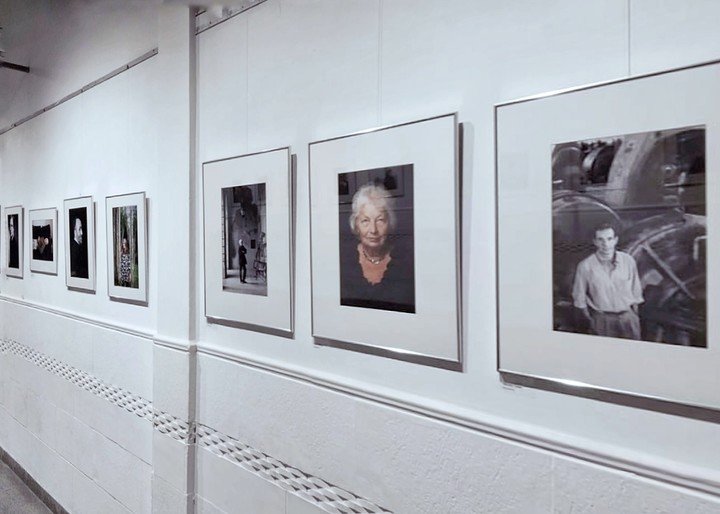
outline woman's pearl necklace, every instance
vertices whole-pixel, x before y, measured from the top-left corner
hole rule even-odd
[[[373,258],[369,256],[366,252],[364,248],[362,248],[362,253],[366,260],[375,265],[379,264],[385,257],[385,256],[378,258]]]

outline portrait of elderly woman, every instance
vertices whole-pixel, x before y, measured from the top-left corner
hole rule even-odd
[[[349,214],[340,203],[340,293],[342,305],[411,313],[415,313],[414,258],[413,235],[412,194],[411,183],[412,165],[392,167],[394,173],[404,175],[406,185],[403,197],[393,198],[381,181],[371,179],[375,170],[356,171],[359,186],[353,195]]]

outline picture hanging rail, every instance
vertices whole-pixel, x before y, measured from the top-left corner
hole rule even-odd
[[[432,118],[309,143],[313,335],[317,344],[331,346],[456,370],[462,367],[460,296],[458,123],[455,113]]]
[[[509,381],[699,418],[720,420],[720,324],[715,313],[720,300],[720,238],[715,237],[720,220],[720,80],[720,63],[714,62],[504,103],[496,106],[498,370]]]

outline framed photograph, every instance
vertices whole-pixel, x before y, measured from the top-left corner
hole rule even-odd
[[[462,356],[460,310],[458,125],[456,115],[452,114],[310,143],[311,213],[313,335],[317,344],[338,347],[451,369],[461,369]]]
[[[19,206],[5,208],[4,227],[4,245],[5,255],[4,266],[6,275],[19,278],[23,278],[23,233],[23,207]]]
[[[111,298],[146,303],[147,299],[147,235],[146,196],[144,192],[106,197],[107,263],[108,267],[108,293]]]
[[[720,323],[712,313],[720,301],[720,238],[714,238],[720,219],[720,126],[720,64],[712,63],[549,94],[496,105],[498,314],[498,369],[507,380],[615,401],[632,401],[634,405],[695,415],[720,410]]]
[[[64,200],[64,220],[67,230],[65,250],[66,284],[68,288],[78,289],[95,292],[95,225],[94,204],[91,196]]]
[[[203,163],[203,207],[205,290],[205,316],[212,321],[240,323],[247,328],[260,327],[286,333],[293,332],[292,290],[292,243],[291,223],[292,209],[290,148],[276,149]]]
[[[30,271],[49,274],[57,274],[57,208],[55,208],[29,210],[30,240],[29,255],[30,253]]]

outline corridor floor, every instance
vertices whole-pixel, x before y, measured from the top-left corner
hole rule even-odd
[[[47,514],[51,512],[45,505],[5,463],[0,462],[0,514]]]

